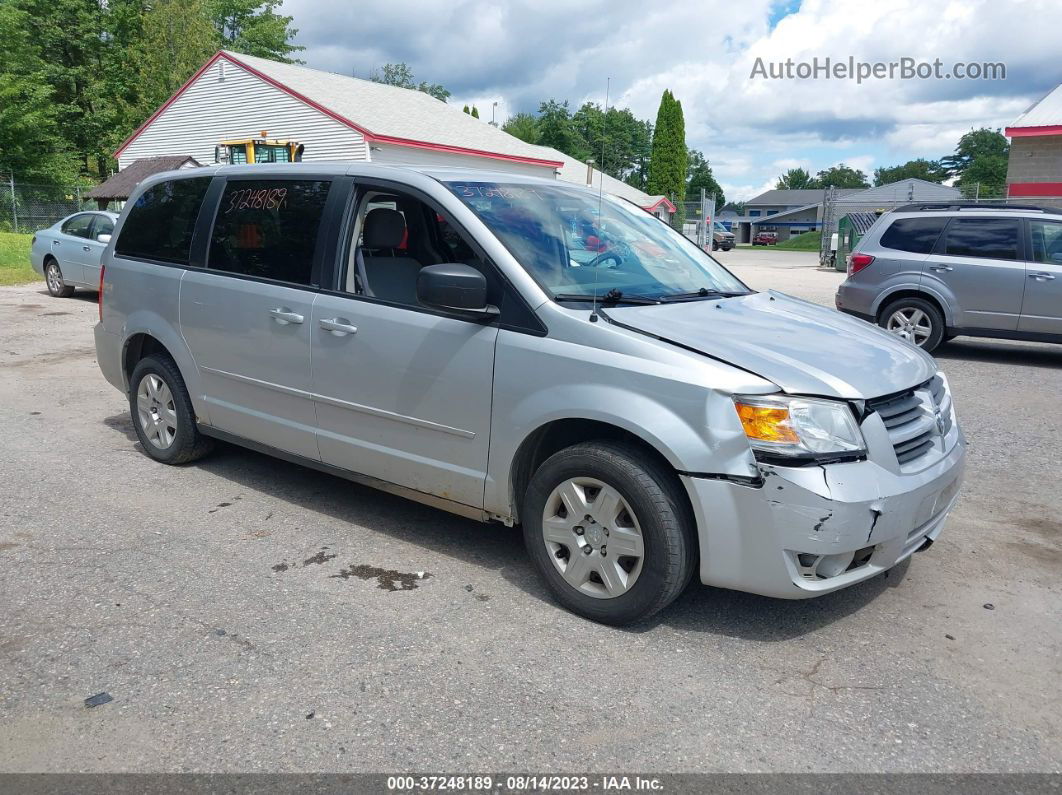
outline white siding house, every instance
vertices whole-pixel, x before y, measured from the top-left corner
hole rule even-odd
[[[586,165],[552,148],[529,144],[426,94],[300,66],[224,51],[217,53],[119,147],[116,153],[121,169],[140,159],[172,155],[188,155],[203,164],[214,163],[216,146],[221,140],[263,137],[296,141],[304,145],[304,161],[363,160],[391,164],[476,167],[558,179],[580,185],[588,185]],[[604,174],[604,190],[627,199],[666,219],[675,209],[665,198],[652,196]],[[594,171],[589,185],[600,188],[601,171]]]
[[[205,164],[214,162],[214,147],[223,139],[260,137],[264,130],[269,138],[295,140],[305,146],[304,160],[366,160],[427,165],[469,165],[513,170],[550,177],[563,163],[545,155],[541,150],[424,93],[250,56],[222,51],[215,55],[151,117],[120,146],[116,153],[121,168],[142,157],[187,154]]]

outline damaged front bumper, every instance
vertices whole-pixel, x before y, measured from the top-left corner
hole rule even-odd
[[[965,441],[957,428],[949,450],[919,472],[902,472],[896,467],[888,468],[871,460],[803,467],[759,466],[763,481],[756,485],[689,475],[682,476],[696,514],[701,555],[700,578],[704,584],[790,599],[806,598],[838,590],[887,570],[939,535],[961,485],[965,462]]]

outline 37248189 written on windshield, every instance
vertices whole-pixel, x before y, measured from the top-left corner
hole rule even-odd
[[[631,298],[666,300],[670,297],[704,294],[746,294],[750,289],[692,242],[655,217],[621,199],[560,185],[449,182],[446,186],[470,208],[509,250],[515,258],[552,296],[591,297],[612,292]]]

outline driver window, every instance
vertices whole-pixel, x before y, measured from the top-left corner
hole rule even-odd
[[[416,198],[397,192],[372,191],[365,194],[359,203],[353,230],[346,275],[343,283],[345,291],[410,306],[419,306],[416,295],[416,284],[420,269],[426,265],[459,262],[475,267],[488,276],[488,294],[492,278],[490,270],[476,255],[475,251],[464,235],[451,224],[444,214]]]

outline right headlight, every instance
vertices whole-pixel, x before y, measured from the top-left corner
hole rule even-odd
[[[737,413],[750,444],[758,458],[778,458],[796,461],[836,458],[857,458],[865,453],[865,443],[852,411],[846,402],[780,395],[747,396],[737,395],[733,399]]]

